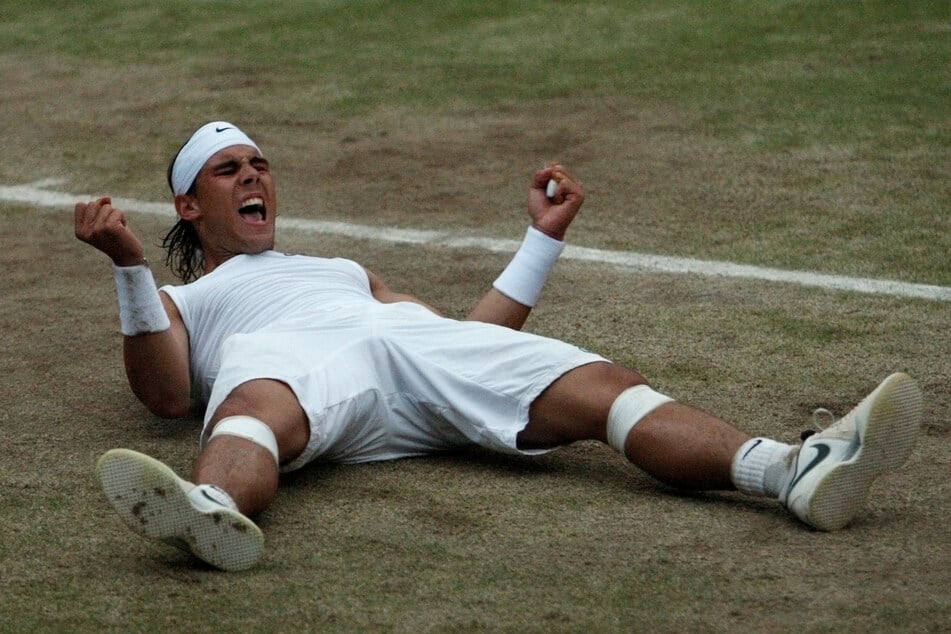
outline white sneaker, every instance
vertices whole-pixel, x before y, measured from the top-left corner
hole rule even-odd
[[[258,560],[263,550],[264,538],[259,528],[243,514],[225,505],[226,499],[214,499],[216,491],[211,487],[197,486],[180,478],[166,465],[146,455],[126,449],[114,449],[103,454],[97,462],[96,471],[108,499],[126,523],[136,532],[148,538],[172,545],[191,553],[217,568],[230,571],[248,569]]]
[[[907,460],[919,429],[922,409],[922,395],[914,381],[906,374],[898,373],[888,377],[852,411],[829,428],[805,438],[796,456],[789,483],[783,487],[779,500],[802,521],[819,530],[829,531],[841,528],[850,522],[862,509],[873,481],[885,471],[898,468]]]

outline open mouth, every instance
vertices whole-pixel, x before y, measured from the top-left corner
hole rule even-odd
[[[247,200],[242,203],[238,211],[244,221],[250,224],[262,224],[266,222],[267,212],[263,199],[259,197],[255,197]]]

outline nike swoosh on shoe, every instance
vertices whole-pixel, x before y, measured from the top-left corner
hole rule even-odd
[[[829,446],[824,443],[817,442],[808,446],[818,451],[811,461],[805,469],[799,473],[795,479],[788,485],[787,490],[791,491],[800,480],[829,456],[831,450]]]

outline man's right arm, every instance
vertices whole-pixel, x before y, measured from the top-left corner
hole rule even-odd
[[[142,244],[129,228],[124,212],[113,207],[110,198],[104,197],[88,203],[77,203],[75,207],[75,233],[78,239],[91,245],[112,259],[119,299],[120,317],[124,339],[124,358],[127,377],[134,394],[153,413],[161,417],[176,418],[188,415],[191,404],[188,334],[182,318],[174,304],[166,295],[158,292],[154,279],[145,261]]]
[[[123,351],[126,374],[133,393],[152,413],[163,418],[183,418],[189,414],[191,407],[191,395],[188,334],[183,321],[174,303],[164,292],[159,294],[171,324],[168,329],[160,332],[123,336]]]

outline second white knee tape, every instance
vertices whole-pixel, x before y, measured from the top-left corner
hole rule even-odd
[[[258,419],[250,416],[232,416],[223,419],[215,426],[208,440],[220,435],[229,435],[238,437],[248,440],[265,448],[273,455],[275,461],[279,464],[278,448],[276,438],[271,428]]]
[[[642,418],[661,405],[674,400],[669,397],[655,391],[647,385],[637,385],[626,390],[620,394],[612,405],[609,413],[607,425],[607,434],[608,444],[624,456],[626,439],[631,430]]]

